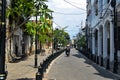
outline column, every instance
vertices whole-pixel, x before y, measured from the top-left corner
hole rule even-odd
[[[103,28],[103,58],[106,58],[107,56],[107,31],[105,25]]]
[[[100,56],[101,51],[100,53],[101,49],[101,42],[100,44],[101,39],[100,36],[101,38],[100,34],[100,30],[98,30],[98,56]]]
[[[93,32],[92,37],[92,60],[95,61],[95,34]]]
[[[92,54],[95,54],[95,37],[93,33],[92,36]]]
[[[113,70],[114,60],[114,26],[112,22],[110,22],[110,69]]]
[[[103,66],[105,66],[106,68],[107,64],[107,30],[105,25],[103,28]]]
[[[100,58],[101,54],[101,40],[100,29],[98,31],[98,63],[100,63],[100,60],[101,56]]]

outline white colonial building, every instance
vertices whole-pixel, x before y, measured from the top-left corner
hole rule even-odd
[[[116,72],[120,74],[120,51],[119,53],[120,47],[120,35],[118,34],[120,30],[119,26],[120,26],[119,18],[120,14],[120,0],[113,0],[113,3],[112,0],[87,0],[87,14],[86,25],[87,29],[88,45],[89,50],[90,48],[91,59],[92,59],[97,63],[102,66],[111,71]],[[114,4],[114,1],[116,1],[116,3],[115,7],[111,6],[112,5]]]

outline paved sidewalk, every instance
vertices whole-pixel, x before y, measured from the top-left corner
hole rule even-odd
[[[36,68],[34,68],[34,54],[30,56],[25,60],[23,60],[19,62],[15,63],[7,63],[7,69],[8,73],[7,80],[35,80],[35,75],[38,69]],[[46,57],[50,55],[51,54],[47,54],[44,56],[40,56],[42,55],[38,54],[38,64],[39,66],[40,62],[42,62]]]

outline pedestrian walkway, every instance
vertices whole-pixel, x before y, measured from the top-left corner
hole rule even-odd
[[[35,80],[35,75],[38,69],[36,68],[34,68],[34,54],[30,56],[25,60],[23,60],[19,62],[15,63],[7,63],[7,69],[8,73],[7,80]],[[43,56],[42,57],[39,53],[38,56],[38,67],[41,61],[42,63],[43,59],[44,61],[46,57],[50,55],[51,54],[47,54]]]
[[[66,56],[67,55],[63,54],[55,60],[51,67],[50,71],[48,72],[47,79],[50,80],[119,80],[120,78],[120,77],[119,77],[116,75],[115,75],[109,71],[108,71],[94,63],[88,59],[83,55],[81,53],[74,49],[72,49],[71,52],[70,57],[66,57]]]

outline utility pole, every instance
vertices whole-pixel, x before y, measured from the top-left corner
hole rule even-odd
[[[1,6],[0,4],[1,9],[0,16],[1,17],[0,22],[0,80],[5,80],[6,78],[5,64],[5,48],[6,34],[6,18],[5,20],[6,16],[5,18],[6,14],[5,16],[6,12],[6,0],[0,0],[0,2]]]

